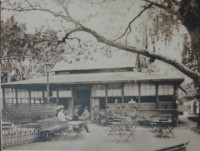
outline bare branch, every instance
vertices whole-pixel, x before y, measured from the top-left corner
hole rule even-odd
[[[164,3],[160,3],[150,0],[143,0],[146,2],[150,4],[152,4],[152,5],[165,10],[170,13],[176,15],[178,15],[176,11],[172,9],[165,5],[164,6],[165,1],[162,2]]]
[[[56,13],[48,9],[41,8],[37,8],[33,7],[32,9],[32,7],[22,8],[7,8],[3,7],[0,9],[5,10],[12,11],[10,10],[15,11],[21,12],[25,11],[23,12],[28,11],[40,11],[47,12],[51,14],[55,17],[59,17],[67,21],[70,21],[67,16],[63,15],[59,13]]]
[[[177,61],[172,59],[165,56],[163,56],[159,54],[151,52],[145,49],[138,49],[135,47],[123,45],[117,42],[112,41],[98,34],[97,32],[82,25],[82,26],[73,30],[68,33],[68,35],[74,33],[74,32],[83,31],[89,33],[94,36],[97,40],[97,41],[113,47],[130,52],[135,53],[159,60],[169,64],[173,66],[180,71],[189,77],[193,79],[199,79],[200,77],[200,73],[196,72],[193,71],[186,67],[182,64],[178,62]]]
[[[149,4],[148,6],[144,7],[144,8],[141,12],[140,10],[140,14],[139,12],[138,15],[133,18],[129,23],[123,34],[112,41],[115,41],[123,37],[127,32],[129,29],[129,34],[131,31],[131,24],[143,14],[146,10],[150,8],[153,4]]]
[[[122,44],[112,40],[110,40],[102,36],[98,33],[95,31],[91,29],[86,27],[78,21],[73,18],[68,11],[66,5],[62,5],[63,8],[65,13],[67,14],[64,15],[58,14],[52,11],[47,9],[37,8],[32,8],[34,9],[28,8],[26,9],[27,11],[32,10],[36,10],[48,12],[52,14],[57,17],[60,17],[68,21],[69,21],[75,25],[77,26],[75,27],[77,28],[73,29],[66,34],[60,42],[64,42],[67,38],[68,39],[70,34],[81,31],[89,33],[94,36],[97,40],[97,41],[116,48],[126,51],[130,52],[135,53],[159,60],[169,64],[173,66],[186,75],[191,78],[195,80],[196,79],[200,79],[200,73],[196,72],[193,71],[183,65],[175,60],[171,59],[167,57],[153,52],[154,51],[151,52],[145,49],[138,49],[134,47],[130,46],[122,45]],[[167,7],[158,3],[154,2],[150,0],[143,0],[149,3],[149,8],[152,4],[153,5],[166,10],[172,13],[176,13],[171,10],[167,9]],[[131,28],[130,27],[132,22],[134,22],[135,18],[137,19],[139,15],[139,13],[129,24],[125,33],[129,30],[131,30]],[[20,11],[25,11],[23,10],[22,10]],[[143,13],[142,11],[141,14]]]
[[[107,1],[105,0],[103,0],[99,2],[87,1],[86,0],[87,3],[96,4],[101,4]]]

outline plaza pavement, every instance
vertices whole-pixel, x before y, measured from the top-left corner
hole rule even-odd
[[[90,133],[84,133],[83,137],[77,140],[67,140],[65,133],[61,135],[52,140],[43,142],[38,142],[10,147],[4,150],[57,150],[80,151],[151,151],[165,147],[185,142],[190,141],[189,145],[187,147],[187,151],[196,151],[200,150],[200,135],[189,129],[196,124],[191,122],[185,119],[182,120],[185,121],[173,130],[175,138],[171,137],[167,138],[163,138],[155,137],[153,133],[149,129],[145,129],[142,127],[137,127],[134,134],[135,140],[131,139],[127,142],[118,142],[114,141],[107,137],[105,132],[102,127],[94,124],[89,124]]]

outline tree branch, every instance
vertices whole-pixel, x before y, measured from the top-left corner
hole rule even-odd
[[[163,4],[162,2],[162,4],[160,3],[149,0],[143,0],[146,2],[152,4],[152,5],[165,10],[170,13],[176,15],[178,15],[176,11],[171,9]],[[165,2],[164,0],[163,2]]]
[[[21,12],[30,11],[40,11],[47,12],[51,14],[55,17],[59,17],[67,21],[69,21],[69,18],[68,20],[67,16],[59,14],[60,13],[56,13],[48,9],[40,8],[7,8],[3,7],[0,9],[4,10],[13,11]]]
[[[131,31],[131,24],[138,18],[148,9],[154,4],[149,4],[148,6],[144,7],[144,9],[139,13],[138,14],[138,15],[133,18],[129,23],[123,34],[112,41],[115,41],[123,37],[127,32],[129,29],[129,34]]]
[[[134,47],[130,46],[123,45],[120,43],[113,41],[110,40],[102,36],[95,31],[91,29],[84,26],[84,25],[72,18],[68,11],[66,6],[61,2],[61,4],[66,14],[66,16],[59,14],[47,9],[38,8],[28,9],[24,11],[36,10],[48,12],[52,14],[57,17],[60,17],[66,20],[72,22],[75,26],[76,24],[76,28],[70,31],[63,37],[62,42],[64,42],[66,38],[67,39],[70,34],[81,31],[89,33],[94,36],[97,40],[97,41],[113,47],[124,50],[130,52],[135,53],[159,60],[169,64],[173,66],[180,71],[186,75],[194,80],[199,79],[200,79],[200,73],[196,72],[193,71],[183,65],[175,60],[165,57],[167,56],[162,56],[162,55],[147,51],[146,49],[138,49]],[[153,2],[150,0],[143,0],[153,5],[171,12],[171,13],[175,13],[177,16],[176,12],[171,11],[165,7],[165,6],[155,2]],[[128,26],[127,30],[129,28]]]
[[[100,1],[102,2],[96,2],[90,1],[86,1],[87,3],[96,4],[101,4],[107,1],[105,0]]]
[[[200,73],[196,72],[193,71],[186,67],[182,64],[178,62],[177,61],[166,57],[167,56],[162,56],[162,55],[150,52],[148,50],[144,49],[138,49],[134,47],[130,46],[126,46],[121,44],[117,42],[112,41],[100,35],[95,31],[86,27],[82,26],[80,27],[75,29],[69,32],[68,35],[74,33],[74,32],[83,31],[89,33],[94,36],[97,40],[97,41],[113,47],[124,50],[130,52],[135,53],[146,56],[147,57],[153,58],[161,61],[171,65],[173,66],[180,71],[186,75],[194,80],[195,79],[199,79],[200,77]]]

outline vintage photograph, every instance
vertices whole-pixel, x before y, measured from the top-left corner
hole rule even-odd
[[[1,122],[1,150],[55,150],[78,151],[182,151],[199,151],[200,134],[200,0],[194,0],[0,0],[0,8],[1,19],[0,28],[1,32],[0,51],[0,68],[1,78],[0,82]]]

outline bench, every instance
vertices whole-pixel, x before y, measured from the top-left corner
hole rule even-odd
[[[6,129],[10,129],[14,127],[13,126],[12,123],[8,122],[2,122],[2,130]]]
[[[37,121],[38,125],[39,137],[40,140],[47,140],[52,138],[55,134],[56,133],[60,133],[64,130],[66,130],[68,126],[67,127],[67,123],[64,123],[60,122],[59,118],[58,117],[54,117],[52,118],[48,118],[40,120]]]
[[[186,151],[186,148],[189,143],[190,142],[187,142],[183,143],[176,145],[164,148],[156,150],[154,151]]]

